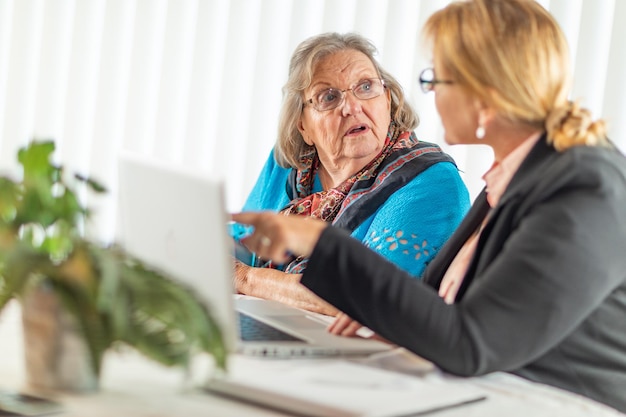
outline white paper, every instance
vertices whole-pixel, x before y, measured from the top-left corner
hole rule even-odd
[[[226,379],[212,383],[212,388],[228,394],[280,408],[314,416],[334,415],[339,416],[390,417],[429,411],[478,400],[485,397],[484,392],[478,388],[460,384],[454,381],[434,380],[384,370],[346,361],[309,360],[311,361],[256,361],[251,367],[243,361],[234,365]]]

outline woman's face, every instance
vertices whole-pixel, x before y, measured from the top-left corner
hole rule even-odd
[[[326,111],[319,111],[307,103],[302,112],[299,125],[299,129],[306,143],[315,146],[322,165],[328,170],[343,170],[352,174],[357,172],[377,155],[385,144],[386,136],[391,119],[390,112],[390,96],[387,89],[382,95],[368,100],[360,100],[350,91],[344,91],[344,101],[336,108]],[[311,85],[304,92],[304,101],[316,96],[320,91],[330,88],[342,90],[353,88],[359,81],[379,77],[374,65],[364,53],[353,50],[345,50],[325,57],[316,65]]]
[[[478,126],[478,121],[479,115],[478,111],[477,100],[471,96],[449,76],[444,67],[435,65],[434,72],[436,79],[441,80],[449,80],[453,82],[452,84],[436,84],[434,88],[436,107],[441,119],[444,130],[444,139],[447,144],[459,144],[482,143],[480,140],[476,139],[475,133]]]

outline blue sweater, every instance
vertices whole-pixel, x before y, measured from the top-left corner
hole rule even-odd
[[[406,185],[397,191],[372,215],[363,222],[352,232],[352,236],[414,276],[420,277],[425,267],[456,228],[470,207],[469,195],[455,165],[449,162],[438,162],[422,172]],[[277,164],[272,151],[243,207],[243,211],[282,210],[289,202],[286,185],[291,169],[282,167]],[[235,225],[231,230],[233,237],[238,238],[248,233],[245,228]],[[319,178],[315,178],[314,192],[322,190]]]

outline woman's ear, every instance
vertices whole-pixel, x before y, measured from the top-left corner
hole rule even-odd
[[[309,139],[302,120],[301,116],[299,120],[298,119],[297,127],[303,139],[307,145],[312,146],[313,146],[313,142]]]
[[[473,112],[476,116],[476,125],[475,138],[481,141],[485,138],[490,126],[496,115],[496,111],[490,105],[480,98],[473,98],[473,104],[474,110]]]
[[[486,128],[491,124],[496,115],[495,109],[480,99],[476,99],[475,103],[475,107],[477,111],[478,115],[478,122],[479,126],[482,126]]]
[[[496,110],[490,103],[494,103],[498,102],[499,95],[497,91],[492,88],[488,88],[489,102],[477,97],[475,104],[479,115],[479,120],[486,126],[492,123],[498,114]]]

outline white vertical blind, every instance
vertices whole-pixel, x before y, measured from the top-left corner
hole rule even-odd
[[[156,116],[159,105],[159,88],[163,61],[168,59],[162,57],[168,4],[167,0],[136,0],[135,16],[132,32],[127,41],[131,44],[130,71],[129,82],[127,88],[127,109],[125,121],[124,148],[130,150],[148,154],[152,154],[156,135]]]
[[[41,23],[41,52],[37,69],[38,73],[36,91],[37,98],[34,104],[34,119],[35,135],[46,135],[52,137],[61,137],[64,132],[65,101],[68,85],[69,56],[70,57],[73,28],[74,1],[70,0],[61,1],[52,9],[44,10],[43,19]]]
[[[623,42],[626,37],[626,1],[620,0],[616,0],[615,5],[613,19],[612,31],[609,42],[610,46],[608,60],[608,67],[605,78],[606,82],[602,91],[604,95],[603,111],[602,114],[606,119],[609,125],[609,131],[613,139],[620,145],[622,150],[626,150],[626,44]],[[598,84],[591,80],[592,88],[597,88]],[[602,81],[602,76],[593,74],[593,77],[599,77]]]
[[[4,71],[0,70],[0,132],[3,132],[4,121],[6,113],[5,108],[7,89],[6,81],[8,73],[7,68],[8,68],[9,54],[12,31],[13,1],[11,0],[0,0],[0,69],[4,69]],[[1,154],[2,144],[0,141],[0,152]]]
[[[0,145],[0,170],[16,168],[15,152],[19,146],[25,142],[24,138],[32,136],[36,129],[34,125],[34,117],[41,51],[43,16],[43,2],[37,0],[9,1],[5,0],[0,10],[12,13],[8,18],[1,17],[0,21],[8,21],[9,32],[0,46],[0,56],[7,56],[0,77],[5,83],[5,88],[0,108],[5,111],[1,117],[3,130]]]
[[[178,0],[174,2],[169,2],[166,7],[164,34],[162,40],[162,45],[156,45],[161,51],[160,74],[154,136],[154,155],[161,159],[181,162],[184,154],[188,99],[193,60],[193,55],[195,36],[197,5],[197,0]]]
[[[107,0],[103,18],[103,32],[101,40],[100,58],[98,68],[99,77],[97,83],[94,106],[92,141],[88,154],[80,160],[79,166],[82,172],[104,180],[110,195],[115,195],[117,182],[117,156],[123,142],[125,121],[127,116],[128,102],[128,91],[130,75],[133,32],[133,25],[135,14],[135,3],[124,0]],[[86,201],[99,216],[99,221],[95,223],[93,233],[99,235],[106,235],[106,232],[116,220],[115,199],[103,197],[93,200],[86,196]],[[85,141],[85,137],[76,137],[75,141]]]
[[[247,112],[248,122],[248,133],[239,132],[236,123],[227,128],[230,132],[224,139],[240,144],[239,150],[243,163],[240,181],[234,188],[240,190],[238,199],[245,198],[243,191],[248,185],[246,179],[255,177],[258,173],[268,151],[266,137],[276,138],[277,110],[280,105],[282,97],[280,86],[267,81],[280,78],[286,80],[289,65],[285,62],[285,56],[289,54],[293,48],[289,45],[290,33],[290,22],[292,10],[292,3],[281,0],[270,0],[264,2],[261,11],[261,19],[256,39],[254,60],[249,63],[255,69],[251,72],[244,61],[243,70],[251,76],[249,93],[251,97],[249,109],[241,109]],[[270,49],[263,45],[273,45]],[[275,24],[280,21],[286,24]],[[245,89],[242,94],[246,94]]]
[[[67,79],[67,87],[63,97],[65,110],[62,116],[62,132],[50,134],[41,130],[39,126],[34,126],[38,137],[52,137],[57,140],[58,155],[65,161],[72,161],[72,165],[83,172],[91,174],[91,159],[97,118],[102,117],[102,113],[96,112],[96,106],[100,91],[99,84],[110,75],[107,71],[101,71],[103,33],[105,29],[105,1],[75,1],[75,7],[67,9],[70,15],[71,37],[65,38],[50,34],[57,39],[43,44],[62,49],[60,45],[64,42],[69,42],[70,53],[66,58],[70,58],[67,64],[67,71],[64,75]],[[54,2],[42,1],[46,21],[54,18],[51,14],[56,7]],[[45,100],[42,90],[38,90],[36,101]],[[41,73],[48,71],[41,65],[37,67]],[[50,61],[56,60],[55,54],[51,54]],[[51,111],[50,109],[41,109],[42,112]],[[65,57],[60,56],[59,61]]]
[[[216,154],[218,141],[216,137],[219,118],[219,99],[222,90],[224,67],[221,63],[227,46],[225,41],[228,27],[229,0],[218,0],[210,2],[202,1],[198,2],[196,19],[193,58],[187,108],[186,141],[183,159],[193,166],[203,167],[204,162],[211,160],[212,156]]]
[[[381,64],[399,79],[422,121],[416,132],[421,139],[439,143],[455,157],[473,196],[482,188],[481,174],[491,165],[491,153],[487,147],[446,146],[442,141],[442,127],[431,96],[422,94],[416,81],[420,70],[430,64],[419,34],[423,23],[432,12],[448,4],[450,0],[347,0],[343,1],[261,0],[0,0],[0,171],[16,172],[15,151],[35,136],[56,139],[57,147],[56,159],[70,168],[97,178],[111,189],[107,197],[95,199],[83,196],[96,213],[90,233],[104,240],[111,240],[116,226],[117,156],[122,151],[132,151],[224,178],[230,211],[240,208],[275,140],[278,114],[290,56],[296,45],[309,36],[326,31],[357,31],[377,44]],[[626,38],[626,2],[619,0],[540,0],[561,24],[570,43],[575,79],[572,97],[609,122],[609,134],[622,150],[626,150],[626,48],[622,40]]]
[[[603,99],[606,89],[606,77],[610,52],[615,0],[603,0],[594,2],[583,2],[581,14],[585,17],[580,20],[580,29],[578,33],[578,42],[572,42],[578,45],[575,58],[575,65],[573,93],[573,99],[584,97],[585,105],[596,114],[603,114]],[[588,81],[595,78],[595,82]]]

